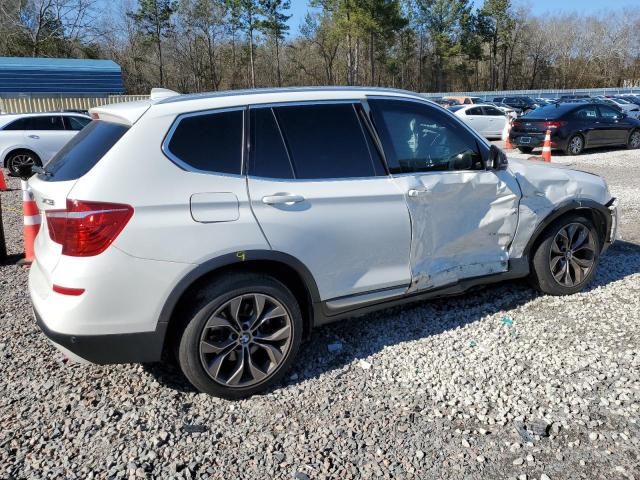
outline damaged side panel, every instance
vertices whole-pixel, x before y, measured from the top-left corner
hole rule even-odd
[[[403,182],[407,192],[412,192],[407,197],[412,226],[411,256],[410,260],[412,276],[411,291],[435,288],[468,278],[503,272],[508,269],[508,249],[514,237],[518,220],[519,187],[512,175],[504,171],[462,171],[458,172],[436,172],[396,178],[397,182]]]
[[[532,161],[510,160],[509,170],[516,179],[521,189],[522,193],[519,209],[519,220],[516,234],[508,253],[512,259],[521,257],[529,241],[537,228],[551,212],[569,200],[592,200],[604,205],[609,199],[610,195],[600,178],[589,173],[572,170],[562,166]]]

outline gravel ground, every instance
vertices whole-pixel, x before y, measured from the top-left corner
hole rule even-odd
[[[553,160],[603,174],[622,203],[621,239],[603,258],[594,283],[585,293],[563,298],[538,296],[524,282],[495,285],[460,297],[389,310],[318,329],[304,348],[289,379],[278,390],[235,403],[195,393],[173,368],[135,365],[105,367],[65,364],[32,322],[26,288],[28,270],[11,265],[0,266],[0,353],[2,373],[0,384],[0,478],[139,478],[346,479],[357,478],[438,479],[640,479],[640,229],[640,154],[626,151],[596,151],[577,158],[557,157]],[[2,193],[9,253],[19,254],[21,234],[19,192]]]

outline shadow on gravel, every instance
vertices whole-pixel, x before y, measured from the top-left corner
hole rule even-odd
[[[472,290],[462,295],[426,301],[385,309],[375,313],[341,321],[315,329],[307,342],[303,343],[294,366],[287,376],[287,380],[272,389],[284,387],[337,370],[360,359],[366,358],[381,351],[384,347],[426,338],[463,327],[487,316],[516,308],[536,298],[539,294],[523,280],[518,280],[490,285]],[[640,245],[618,240],[602,258],[597,274],[588,291],[640,272]],[[161,384],[174,390],[187,393],[196,391],[186,380],[175,363],[145,365],[145,370]],[[329,344],[337,351],[329,352]]]
[[[15,254],[7,255],[4,259],[0,259],[0,266],[12,265],[16,265],[18,261],[24,258],[24,254],[20,253],[22,254]]]

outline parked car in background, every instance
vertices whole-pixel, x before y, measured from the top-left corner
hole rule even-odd
[[[464,96],[446,96],[448,97],[443,97],[443,100],[452,100],[464,105],[483,103],[480,97]]]
[[[634,103],[622,98],[614,97],[608,97],[602,101],[615,105],[623,111],[627,113],[631,116],[635,118],[640,118],[640,107]]]
[[[481,104],[486,105],[492,106],[498,109],[508,116],[512,119],[516,119],[518,115],[516,111],[512,108],[506,105],[500,105],[488,100],[483,100]]]
[[[92,120],[89,116],[68,112],[52,113],[14,114],[0,116],[0,158],[3,166],[9,170],[10,174],[17,175],[17,170],[20,165],[34,165],[41,166],[47,163],[62,147]]]
[[[631,149],[640,148],[640,121],[629,116],[625,113],[601,103],[561,103],[538,108],[529,114],[514,121],[510,133],[510,139],[512,144],[524,153],[529,153],[535,148],[543,146],[546,129],[551,129],[551,149],[561,149],[569,155],[578,155],[585,149],[595,147],[623,145]]]
[[[526,96],[503,96],[501,97],[494,97],[493,101],[500,105],[504,105],[508,106],[512,108],[520,115],[524,115],[535,109],[540,106],[530,97]]]
[[[559,97],[559,101],[573,100],[580,99],[587,99],[591,97],[587,94],[568,94],[566,95],[562,95]]]
[[[288,372],[312,327],[393,305],[461,292],[481,284],[526,277],[543,293],[566,296],[583,290],[595,275],[600,256],[615,239],[616,202],[603,179],[592,174],[525,160],[512,160],[451,113],[415,93],[373,88],[309,88],[188,95],[92,108],[97,118],[65,147],[29,184],[44,220],[35,242],[35,259],[29,272],[29,289],[36,321],[44,333],[69,357],[99,363],[153,362],[173,355],[188,380],[200,391],[228,398],[243,398],[273,386]]]
[[[450,107],[450,111],[454,112],[456,116],[460,117],[462,120],[483,136],[487,138],[500,138],[506,124],[509,120],[506,114],[494,106],[482,104],[476,105],[462,105]]]
[[[431,98],[428,100],[430,100],[445,108],[448,108],[452,106],[459,105],[460,105],[460,102],[454,99],[435,98]]]
[[[554,102],[552,101],[554,100],[547,98],[545,98],[539,97],[534,99],[537,105],[538,104],[540,106],[548,105]]]

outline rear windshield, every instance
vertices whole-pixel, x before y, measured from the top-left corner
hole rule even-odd
[[[126,132],[129,127],[124,125],[102,121],[92,121],[67,143],[45,166],[48,175],[40,175],[41,180],[54,181],[64,181],[75,180],[85,175],[117,142]]]
[[[559,118],[566,113],[578,107],[578,104],[550,104],[552,105],[547,105],[537,108],[522,117],[528,120],[533,119],[539,119],[543,120],[550,119]]]

